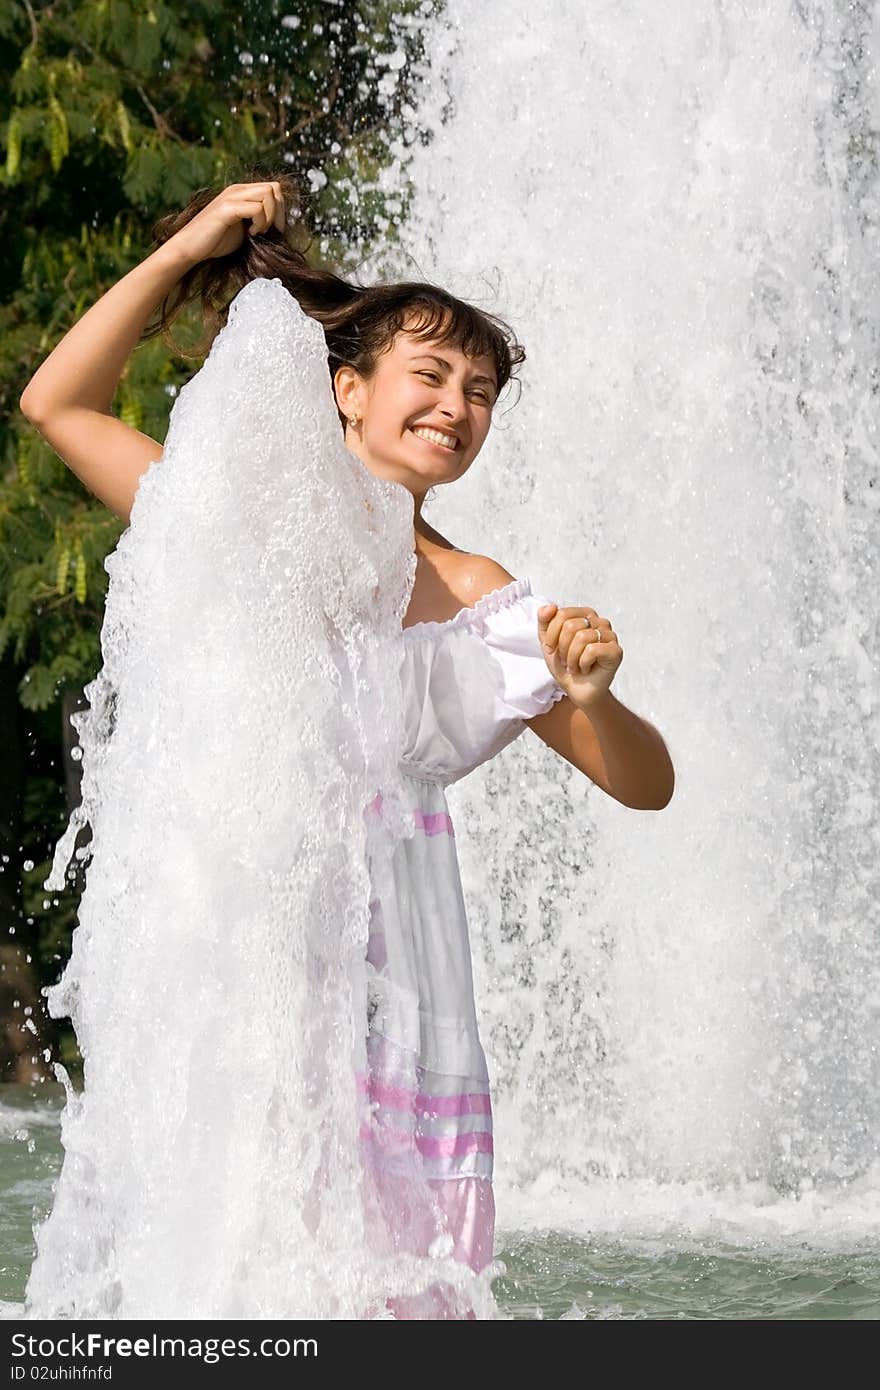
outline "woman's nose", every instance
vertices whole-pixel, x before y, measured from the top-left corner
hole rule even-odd
[[[450,421],[464,417],[466,413],[466,399],[463,391],[452,389],[447,391],[439,405],[440,412],[447,417]]]

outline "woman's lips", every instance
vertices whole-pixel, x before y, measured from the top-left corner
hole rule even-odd
[[[436,430],[432,427],[411,427],[411,431],[419,438],[448,452],[456,452],[459,446],[459,441],[456,437],[443,431]],[[454,438],[455,442],[452,446],[444,441]]]

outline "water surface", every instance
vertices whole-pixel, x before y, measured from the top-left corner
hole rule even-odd
[[[495,1255],[507,1268],[493,1285],[502,1313],[514,1319],[879,1319],[880,1311],[880,1245],[864,1238],[860,1248],[824,1250],[794,1236],[759,1237],[751,1249],[708,1234],[699,1239],[650,1234],[663,1210],[663,1193],[655,1190],[650,1203],[640,1194],[645,1235],[637,1235],[638,1215],[630,1210],[625,1237],[617,1238],[604,1227],[609,1214],[597,1215],[598,1232],[592,1236],[559,1229],[540,1229],[536,1204],[524,1192],[499,1193],[499,1217],[515,1217],[517,1205],[530,1230],[499,1226]],[[64,1094],[61,1086],[6,1086],[0,1102],[0,1316],[19,1317],[33,1252],[32,1215],[47,1211],[62,1155],[58,1129]],[[670,1187],[666,1212],[681,1209],[681,1192]],[[624,1186],[618,1194],[623,1210],[627,1194]]]

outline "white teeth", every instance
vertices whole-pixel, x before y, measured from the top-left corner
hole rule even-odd
[[[431,441],[442,445],[448,448],[453,449],[457,447],[458,441],[456,437],[448,435],[429,427],[422,427],[418,426],[413,428],[413,432]]]

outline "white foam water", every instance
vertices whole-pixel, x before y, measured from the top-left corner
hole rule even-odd
[[[374,261],[375,275],[418,272],[507,315],[527,346],[522,395],[465,478],[438,492],[426,515],[461,548],[490,554],[564,605],[591,605],[612,621],[625,652],[612,692],[663,731],[677,769],[676,795],[662,814],[635,812],[606,797],[528,736],[451,791],[473,934],[477,995],[495,1093],[499,1221],[508,1228],[554,1211],[551,1189],[579,1193],[585,1214],[603,1210],[607,1192],[641,1209],[694,1212],[717,1190],[725,1221],[739,1199],[746,1227],[774,1197],[808,1208],[821,1189],[824,1232],[853,1192],[852,1231],[877,1231],[880,1104],[878,883],[880,740],[875,558],[878,499],[880,28],[876,5],[837,3],[553,3],[449,1],[426,33],[425,139],[410,148],[410,215],[398,250]]]
[[[83,754],[83,799],[58,847],[48,886],[61,886],[80,828],[91,826],[88,872],[70,963],[48,996],[53,1016],[71,1015],[84,1060],[85,1089],[76,1095],[64,1070],[63,1163],[51,1214],[36,1232],[37,1252],[26,1289],[25,1315],[34,1318],[362,1318],[390,1316],[389,1295],[418,1295],[445,1273],[450,1289],[475,1278],[457,1262],[403,1254],[378,1218],[359,1153],[355,1073],[365,1071],[366,957],[370,902],[399,839],[414,832],[400,782],[402,622],[415,574],[411,493],[375,476],[344,445],[329,380],[325,336],[277,280],[256,280],[240,291],[202,369],[179,392],[162,455],[141,478],[129,526],[106,563],[110,581],[102,639],[103,669],[87,690],[90,709],[73,717]],[[491,1295],[477,1287],[473,1307],[491,1311]],[[377,792],[382,798],[382,818],[363,814]]]

